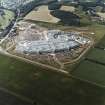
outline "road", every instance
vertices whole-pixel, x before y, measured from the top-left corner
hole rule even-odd
[[[1,48],[0,47],[0,52],[3,56],[4,55],[20,60],[21,60],[34,65],[37,66],[44,67],[42,68],[47,68],[47,70],[51,70],[65,74],[69,76],[70,76],[69,72],[64,70],[63,69],[63,68],[59,68],[59,69],[55,67],[48,65],[44,64],[34,61],[28,60],[30,59],[24,58],[19,56],[13,55],[9,53],[5,50]],[[71,64],[77,62],[89,49],[93,46],[94,42],[92,39],[91,42],[89,46],[82,52],[84,53],[80,53],[82,54],[77,58],[71,61],[72,62],[67,62],[63,64],[63,65],[67,64]],[[62,64],[60,64],[61,66],[62,67]],[[57,58],[56,61],[58,61]],[[55,59],[55,58],[54,57],[54,59]]]
[[[90,44],[79,56],[75,59],[69,62],[63,63],[64,65],[67,64],[72,64],[76,62],[84,55],[85,55],[86,51],[87,53],[89,49],[94,45],[94,42],[91,38],[91,43]]]
[[[69,72],[62,69],[61,68],[59,69],[52,66],[43,64],[35,61],[32,61],[28,59],[14,55],[11,54],[5,51],[4,49],[0,48],[0,53],[3,55],[5,55],[16,59],[21,60],[34,65],[37,66],[35,65],[45,68],[47,68],[47,70],[51,70],[65,74],[69,76],[70,76]],[[79,57],[75,59],[70,62],[63,63],[65,64],[69,64],[67,63],[71,64],[69,63],[74,63],[80,59],[89,49],[93,46],[94,42],[95,41],[91,40],[91,43]]]
[[[40,66],[44,68],[48,68],[46,69],[51,70],[58,72],[68,75],[69,75],[69,72],[66,71],[61,69],[58,69],[54,67],[47,65],[34,61],[32,61],[28,59],[14,55],[11,54],[7,52],[1,48],[0,49],[0,54],[8,56],[16,59],[21,60],[34,65],[37,66],[35,65]]]
[[[59,62],[57,63],[61,65],[61,68],[59,69],[55,67],[48,65],[43,64],[35,61],[32,61],[28,59],[14,55],[11,54],[5,51],[4,49],[0,48],[0,52],[3,56],[4,55],[17,59],[19,59],[26,62],[31,64],[40,66],[44,68],[48,68],[46,69],[51,70],[58,72],[68,75],[69,75],[69,72],[64,70],[63,69],[63,64],[60,64],[62,63],[57,60],[58,59],[53,58],[57,61],[55,62]],[[3,38],[0,42],[1,45],[3,42],[4,41],[8,38],[10,34],[13,30],[13,29],[17,24],[18,17],[20,16],[20,12],[21,11],[17,10],[18,12],[17,16],[16,21],[15,21],[13,26],[5,38]],[[70,62],[67,62],[69,63],[73,63],[79,60],[87,51],[90,47],[88,47],[86,51],[85,51],[76,59]],[[67,63],[66,63],[66,64],[67,64]]]
[[[10,54],[0,47],[0,52],[3,56],[4,55],[18,59],[19,59],[31,64],[40,66],[45,68],[49,68],[47,69],[50,70],[48,69],[59,72],[66,74],[68,74],[68,72],[61,69],[58,69],[54,67],[48,65],[42,64],[38,62],[32,61],[25,58],[14,55]],[[2,42],[5,41],[9,36],[15,26],[16,26],[19,15],[20,17],[20,12],[21,11],[17,10],[18,11],[17,18],[13,26],[9,32],[6,36],[6,37],[1,40],[0,43],[0,44],[4,43]]]

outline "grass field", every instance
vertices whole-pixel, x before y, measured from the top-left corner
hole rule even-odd
[[[5,29],[10,23],[14,18],[15,14],[13,12],[8,10],[4,10],[5,15],[1,16],[0,17],[0,29]]]
[[[42,105],[104,105],[105,90],[90,84],[82,82],[78,80],[73,79],[70,77],[65,76],[62,74],[58,73],[48,70],[48,71],[43,68],[31,65],[21,61],[11,58],[0,55],[0,62],[1,60],[0,67],[0,87],[3,87],[11,91],[26,97],[35,101],[38,102],[42,103]]]
[[[100,43],[97,43],[96,47],[98,47],[104,49],[105,47],[105,33],[104,36],[99,42]]]
[[[89,52],[89,53],[87,57],[89,59],[100,63],[105,64],[105,50],[95,48],[93,49]]]
[[[0,90],[0,105],[33,105],[29,103],[20,99],[20,98],[15,97],[15,96]]]
[[[87,60],[85,60],[81,63],[80,64],[75,71],[73,71],[72,75],[75,76],[75,77],[85,81],[85,80],[91,82],[92,83],[96,83],[94,84],[100,85],[105,87],[105,75],[104,77],[105,73],[105,66],[101,65],[97,63],[91,62]]]
[[[105,66],[91,62],[87,60],[83,60],[80,64],[76,63],[76,65],[66,65],[66,67],[69,71],[69,69],[74,69],[75,70],[71,72],[74,77],[73,79],[70,75],[69,77],[64,75],[47,69],[37,66],[32,65],[25,62],[14,59],[6,56],[0,55],[0,87],[7,89],[11,92],[13,92],[24,97],[28,98],[28,99],[42,104],[43,105],[105,105],[105,88],[103,88],[90,84],[86,82],[82,82],[85,81],[89,81],[94,84],[94,83],[100,86],[105,87]],[[95,32],[95,39],[98,44],[99,40],[103,38],[105,31],[105,25],[94,24],[86,27],[92,32]],[[94,48],[94,49],[90,51],[87,58],[92,59],[94,59],[101,62],[105,62],[104,52],[102,52]],[[67,27],[68,31],[74,27],[61,26],[62,25],[57,24],[53,24],[42,22],[35,22],[43,26],[45,26],[49,28],[61,28],[66,30],[66,27]],[[4,101],[3,100],[1,101],[2,98],[11,97],[7,95],[3,97],[2,93],[1,95],[0,93],[0,105],[3,105]],[[22,102],[18,104],[21,105],[27,105],[27,103],[22,103]],[[14,103],[10,103],[10,105],[17,105],[15,104],[16,100]],[[80,78],[78,79],[84,80],[83,81],[81,81],[75,78]],[[83,28],[81,27],[75,27],[75,30],[77,28]],[[6,103],[9,100],[5,100]]]
[[[91,25],[90,24],[89,29],[95,33],[95,40],[97,44],[104,36],[105,34],[105,25],[101,25],[96,23],[95,25],[95,23]]]
[[[80,24],[79,28],[81,25],[81,29],[83,27],[88,27],[90,31],[95,33],[95,40],[97,44],[99,42],[102,37],[103,39],[103,37],[105,34],[105,25],[100,24],[96,22],[94,22],[89,19],[91,17],[87,15],[86,14],[85,12],[80,9],[82,8],[76,8],[76,11],[74,13],[78,15],[80,18]],[[91,1],[92,0],[90,0],[90,1]]]

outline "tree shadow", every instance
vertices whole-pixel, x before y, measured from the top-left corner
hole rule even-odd
[[[79,26],[80,24],[80,17],[75,14],[71,12],[60,10],[54,10],[56,11],[51,11],[50,14],[55,17],[60,19],[61,21],[60,22],[64,25],[68,25],[69,26],[70,25],[75,26]]]

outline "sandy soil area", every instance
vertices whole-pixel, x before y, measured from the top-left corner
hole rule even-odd
[[[100,17],[105,18],[105,13],[104,13],[99,12],[97,13]]]
[[[63,6],[59,9],[62,10],[70,12],[74,12],[75,11],[75,7],[71,6]]]
[[[24,19],[28,19],[32,20],[41,21],[53,23],[56,23],[60,21],[61,20],[57,18],[52,16],[50,13],[49,9],[48,11],[48,6],[40,6],[37,11],[34,10],[27,15]]]

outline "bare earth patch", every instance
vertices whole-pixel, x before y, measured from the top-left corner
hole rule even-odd
[[[50,13],[49,9],[48,11],[48,6],[40,6],[37,11],[34,10],[28,14],[25,18],[26,19],[32,20],[41,21],[53,23],[56,23],[60,21],[61,20],[57,18],[52,16]]]
[[[105,13],[104,13],[99,12],[97,13],[100,17],[105,18]]]
[[[74,12],[75,11],[75,7],[71,6],[63,6],[59,9],[62,10],[70,12]]]

